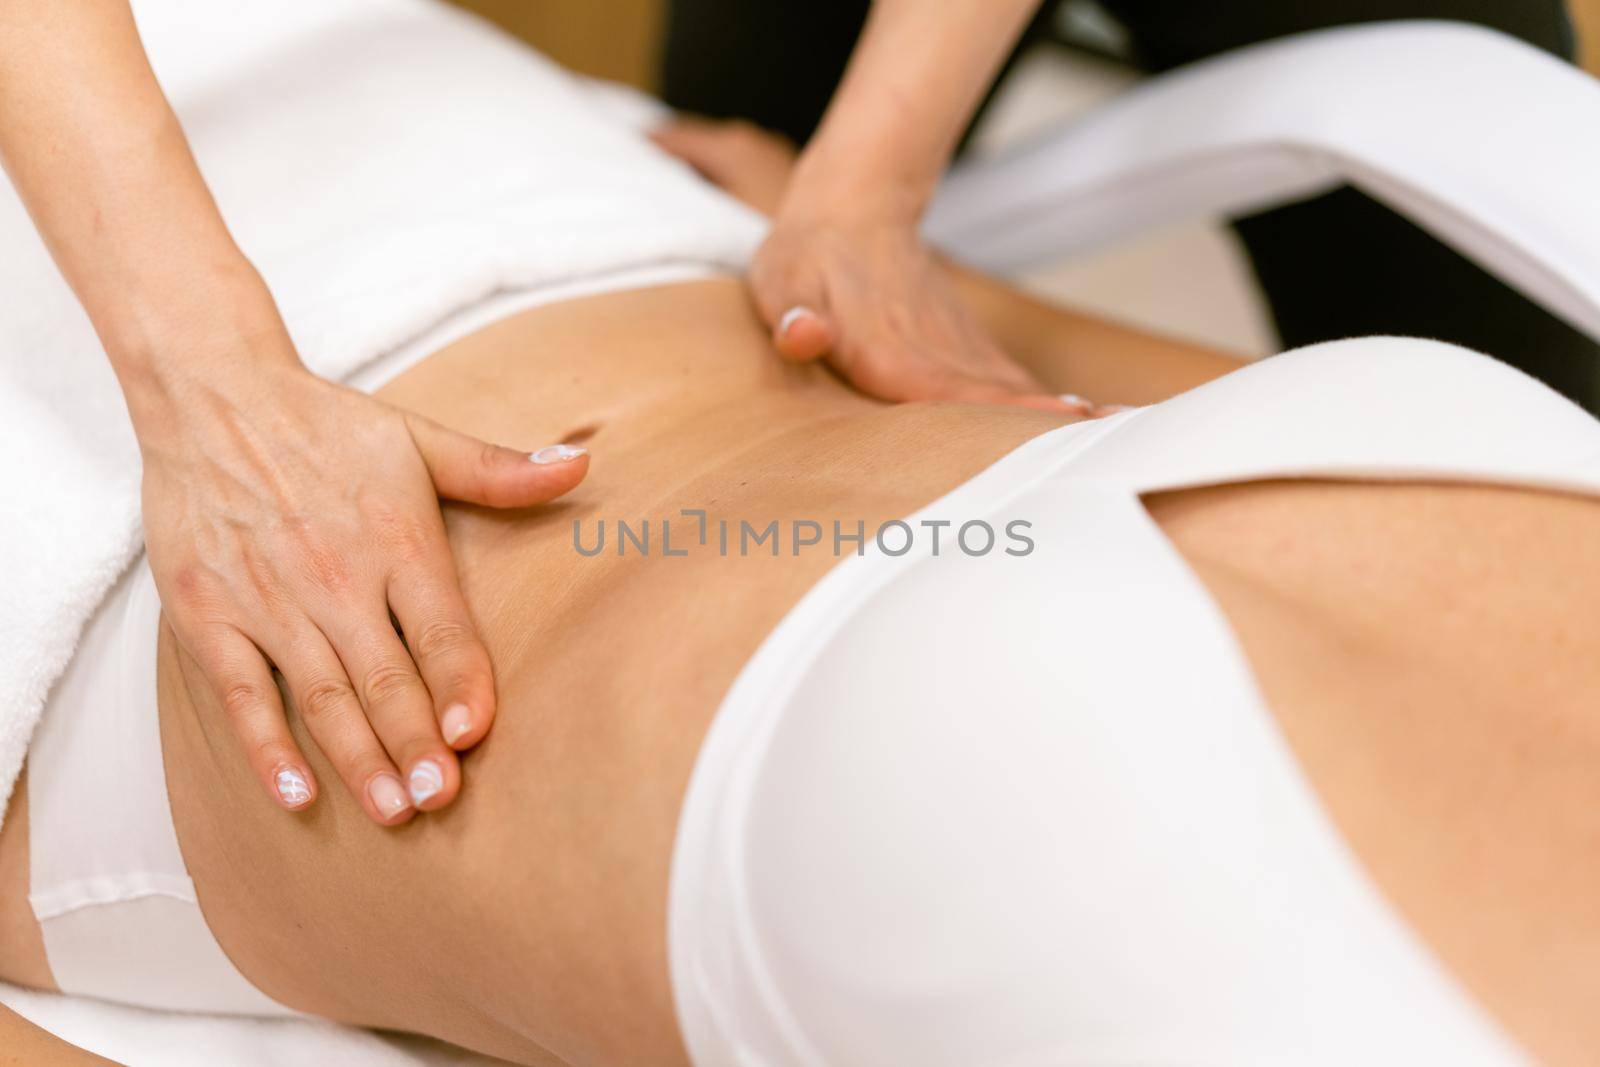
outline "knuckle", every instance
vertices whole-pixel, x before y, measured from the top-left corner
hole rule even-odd
[[[413,651],[419,659],[430,660],[453,658],[473,652],[478,647],[475,635],[469,626],[459,619],[449,618],[439,618],[430,621],[420,628],[412,643]]]
[[[308,551],[305,561],[305,572],[316,585],[331,592],[342,592],[348,589],[350,582],[350,569],[341,554],[322,547],[315,547]]]
[[[411,516],[394,515],[382,521],[379,536],[391,560],[402,565],[416,564],[429,556],[432,540],[426,524]]]
[[[366,705],[370,706],[385,703],[405,696],[412,691],[417,683],[416,675],[409,667],[390,662],[376,666],[365,675],[362,682],[362,690]]]
[[[333,593],[343,592],[350,586],[351,569],[345,555],[312,529],[305,520],[294,520],[289,526],[300,573],[318,587]],[[273,584],[270,574],[262,574],[265,581],[258,579],[257,584],[264,596],[276,595],[277,591],[269,587]]]
[[[185,565],[172,576],[170,596],[162,589],[162,605],[174,621],[175,627],[188,638],[192,637],[196,644],[209,644],[208,636],[218,624],[226,624],[238,613],[227,588],[209,568],[203,565]]]
[[[349,683],[342,679],[325,677],[314,680],[304,688],[299,703],[302,716],[309,722],[327,721],[341,714],[348,706],[354,695]]]
[[[425,517],[418,515],[415,502],[385,491],[363,494],[360,503],[363,528],[387,553],[406,555],[419,554],[428,543],[430,527]]]
[[[500,506],[513,502],[513,498],[506,492],[501,479],[506,468],[509,451],[493,443],[479,442],[477,448],[477,462],[474,466],[474,490],[484,501],[492,506]]]
[[[237,721],[248,718],[268,703],[268,696],[263,686],[258,683],[249,681],[239,681],[225,684],[219,692],[219,698],[222,709],[229,718]]]
[[[479,461],[482,467],[489,469],[495,469],[504,462],[505,451],[498,445],[488,442],[479,442]]]
[[[175,598],[181,603],[192,607],[204,602],[207,583],[208,569],[198,563],[188,562],[176,568],[172,576],[172,581]]]

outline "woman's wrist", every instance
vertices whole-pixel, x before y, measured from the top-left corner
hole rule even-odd
[[[1037,4],[1037,0],[943,0],[935,5],[922,0],[874,0],[865,31],[820,126],[800,157],[787,199],[797,215],[808,212],[830,218],[865,218],[916,226],[983,91]]]
[[[123,302],[114,321],[96,323],[137,427],[170,414],[173,397],[198,391],[231,392],[246,389],[264,373],[303,369],[271,296],[260,276],[241,258],[241,265],[209,272],[204,288],[153,290]]]
[[[886,167],[816,146],[820,151],[809,150],[801,155],[776,215],[777,221],[822,219],[915,227],[923,214],[937,180],[937,175],[928,176],[911,169]]]

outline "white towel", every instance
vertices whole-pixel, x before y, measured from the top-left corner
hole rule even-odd
[[[496,291],[533,288],[633,267],[686,261],[739,268],[761,234],[762,221],[656,150],[621,118],[614,99],[596,100],[582,83],[477,20],[430,0],[279,0],[267,5],[209,0],[135,0],[135,11],[148,51],[237,241],[267,279],[307,365],[337,379]],[[49,688],[65,667],[83,625],[140,544],[138,454],[119,391],[86,317],[59,277],[9,184],[0,189],[0,557],[8,573],[0,594],[0,818]]]

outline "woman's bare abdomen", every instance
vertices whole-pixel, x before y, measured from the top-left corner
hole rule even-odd
[[[500,709],[494,732],[463,764],[465,785],[457,804],[393,830],[376,827],[336,788],[301,816],[267,804],[205,688],[164,631],[160,656],[164,747],[179,836],[213,930],[246,975],[290,1006],[356,1023],[418,1030],[526,1063],[675,1063],[681,1060],[664,958],[666,884],[679,803],[701,739],[726,688],[764,636],[835,560],[832,550],[727,552],[698,548],[696,511],[709,522],[877,524],[912,512],[1061,419],[1028,409],[880,405],[849,392],[821,366],[795,367],[774,358],[737,282],[717,281],[594,298],[528,312],[452,345],[384,389],[384,398],[488,439],[523,448],[583,437],[594,454],[591,477],[563,502],[520,514],[450,506],[445,514],[464,588],[496,666]],[[1568,800],[1596,777],[1581,698],[1532,718],[1519,710],[1518,691],[1533,677],[1551,693],[1600,689],[1590,655],[1518,635],[1534,624],[1578,640],[1599,594],[1594,503],[1494,487],[1269,483],[1154,496],[1149,508],[1232,621],[1278,721],[1329,810],[1378,881],[1487,1004],[1542,1047],[1577,1038],[1544,1009],[1574,985],[1542,987],[1516,963],[1517,936],[1561,940],[1600,872],[1565,861],[1561,880],[1519,878],[1511,896],[1471,901],[1450,878],[1462,840],[1486,845],[1470,861],[1538,873],[1593,831]],[[1511,804],[1483,805],[1481,783],[1511,776],[1542,784]],[[616,554],[617,521],[652,530],[650,546]],[[1398,660],[1424,664],[1434,684],[1418,688]],[[330,772],[291,712],[297,735],[321,776]],[[1450,612],[1468,581],[1477,618]],[[587,557],[573,543],[593,548],[602,519],[609,529],[605,550]],[[689,554],[666,556],[662,521],[673,523],[673,546]],[[1567,956],[1593,942],[1565,936]],[[1367,642],[1344,640],[1354,620]]]
[[[878,404],[849,391],[822,366],[791,366],[774,357],[737,281],[716,281],[598,297],[527,312],[450,346],[378,393],[455,428],[517,448],[582,438],[592,451],[591,476],[567,498],[545,508],[513,513],[449,506],[445,515],[463,588],[495,665],[500,710],[490,738],[463,761],[465,787],[455,805],[394,830],[374,826],[336,789],[325,789],[311,812],[289,816],[267,804],[198,675],[165,634],[161,651],[163,741],[179,836],[210,925],[243,973],[293,1007],[366,1025],[415,1028],[509,1058],[668,1064],[680,1055],[667,983],[665,917],[667,875],[679,803],[702,736],[726,688],[764,636],[835,560],[831,522],[868,530],[919,508],[1062,418],[1030,409]],[[816,521],[827,536],[796,554],[791,545],[794,520]],[[297,736],[321,778],[332,777],[292,713]],[[783,545],[747,544],[776,522]],[[618,522],[632,534],[618,554]]]

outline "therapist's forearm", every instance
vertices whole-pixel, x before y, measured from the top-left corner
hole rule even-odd
[[[264,285],[232,240],[146,58],[127,0],[8,0],[0,6],[0,158],[61,271],[86,310],[118,374],[138,424],[141,396],[161,389],[182,362],[193,364],[214,336],[272,335],[277,316]],[[281,344],[261,346],[275,358],[292,358],[292,350]]]
[[[1037,5],[1039,0],[875,0],[861,41],[818,131],[801,156],[789,197],[798,201],[825,201],[829,210],[892,215],[911,220],[920,215],[979,101]]]

